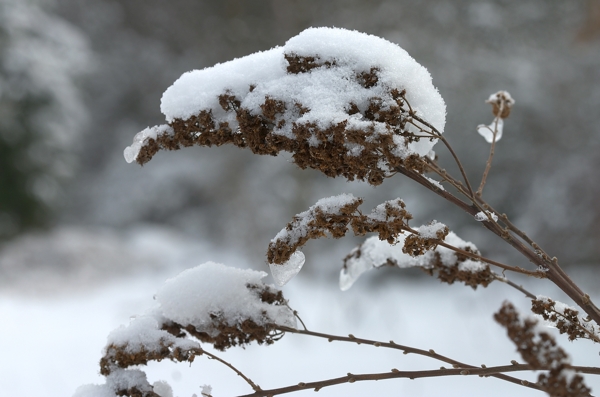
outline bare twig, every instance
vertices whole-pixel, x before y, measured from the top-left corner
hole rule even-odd
[[[498,115],[494,120],[494,128],[492,132],[493,136],[491,145],[490,152],[482,178],[481,182],[476,194],[480,197],[482,196],[483,188],[484,188],[491,165],[495,150],[496,139],[498,131],[498,125],[500,118]],[[504,106],[504,102],[500,102],[500,114],[502,113]]]
[[[536,299],[536,296],[530,292],[525,289],[522,285],[518,285],[511,281],[505,277],[497,275],[496,276],[496,280],[504,283],[523,293],[527,297],[532,299]]]
[[[236,374],[244,379],[256,392],[260,392],[262,389],[249,378],[245,375],[239,370],[231,364],[230,363],[211,353],[203,349],[200,349],[201,354],[204,354],[211,358],[220,362],[228,367],[233,370]]]
[[[431,132],[435,137],[440,139],[444,144],[453,157],[462,175],[466,185],[469,192],[469,197],[474,200],[475,196],[463,166],[458,157],[454,151],[452,147],[443,135],[432,125],[426,121],[415,114],[411,108],[412,118],[418,121],[429,128],[430,128]],[[417,128],[421,128],[418,125]],[[407,101],[408,106],[410,106]]]
[[[498,372],[509,372],[529,370],[529,365],[510,365],[498,367],[465,369],[459,368],[416,371],[400,371],[394,368],[389,372],[379,373],[357,374],[348,373],[346,376],[320,381],[305,383],[301,382],[296,385],[281,388],[266,390],[261,390],[254,393],[244,395],[238,397],[254,397],[279,395],[302,390],[312,389],[318,391],[323,388],[345,383],[354,383],[360,381],[367,381],[404,378],[412,379],[423,378],[449,376],[460,376],[477,375],[481,377],[498,375]],[[542,390],[536,384],[523,380],[517,380],[516,384],[538,390]]]
[[[538,254],[532,247],[528,247],[511,233],[511,230],[500,227],[497,222],[481,222],[482,226],[493,232],[504,240],[540,269],[544,269],[547,278],[555,284],[564,292],[596,322],[600,326],[600,310],[591,300],[588,294],[583,292],[558,265],[556,259],[548,260]],[[422,175],[414,171],[406,169],[402,167],[397,167],[396,171],[410,178],[461,209],[473,216],[480,210],[475,206],[471,206],[445,190],[441,189]],[[483,200],[479,200],[485,205],[488,205]]]
[[[297,330],[284,327],[279,327],[281,331],[328,339],[330,341],[338,341],[369,345],[400,350],[405,354],[416,354],[432,358],[452,365],[456,368],[466,369],[470,370],[479,368],[450,358],[436,353],[433,349],[427,350],[419,349],[404,345],[397,344],[393,341],[385,342],[378,341],[360,338],[357,338],[351,334],[347,336],[341,336],[315,332],[307,330]],[[498,373],[493,374],[488,375],[517,384],[523,384],[522,380]],[[415,371],[416,374],[421,371]],[[528,386],[534,388],[538,388],[533,386]]]

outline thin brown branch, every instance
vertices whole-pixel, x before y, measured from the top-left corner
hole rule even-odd
[[[538,278],[545,278],[545,273],[537,271],[529,271],[525,269],[519,267],[507,265],[501,263],[471,252],[458,248],[439,240],[437,244],[452,250],[456,252],[471,258],[479,260],[498,267],[502,268],[502,269],[519,273]]]
[[[522,285],[518,285],[511,281],[505,277],[504,277],[497,275],[496,279],[514,288],[523,293],[527,297],[532,299],[536,299],[536,296],[534,295],[523,287]]]
[[[494,130],[492,131],[493,137],[491,145],[490,152],[482,178],[480,185],[476,193],[478,197],[482,196],[483,189],[485,185],[489,171],[491,167],[492,160],[495,152],[496,138],[498,131],[498,124],[500,120],[499,116],[494,119]],[[504,104],[505,103],[501,102],[500,107],[500,115],[503,110]]]
[[[351,334],[347,336],[342,336],[327,334],[306,330],[299,330],[282,327],[278,327],[281,331],[324,338],[330,341],[338,341],[369,345],[400,350],[405,354],[415,354],[428,357],[450,364],[455,368],[472,370],[480,368],[467,364],[461,362],[439,354],[432,349],[428,350],[419,349],[408,346],[398,344],[393,341],[385,342],[378,341],[360,338],[357,338]],[[523,384],[522,380],[498,373],[493,374],[488,375],[516,384]],[[530,385],[529,387],[540,389]]]
[[[499,372],[510,372],[528,370],[530,369],[528,365],[521,364],[486,368],[477,368],[469,369],[455,368],[449,369],[443,368],[436,370],[408,371],[400,371],[394,368],[389,372],[379,373],[357,374],[348,373],[346,376],[320,381],[306,383],[301,382],[296,385],[274,389],[257,391],[257,392],[238,397],[254,397],[279,395],[302,390],[312,389],[318,392],[321,388],[347,383],[353,383],[361,381],[373,381],[389,379],[406,378],[411,379],[450,376],[462,376],[477,375],[481,377],[498,375]],[[523,380],[516,382],[516,384],[538,390],[542,390],[536,384]]]
[[[442,141],[453,157],[462,175],[470,195],[468,196],[475,201],[475,196],[467,176],[463,166],[460,160],[454,151],[452,147],[443,135],[432,125],[412,112],[411,108],[412,118],[418,121],[422,124],[430,128],[433,134]]]
[[[232,370],[239,376],[243,378],[250,386],[251,388],[257,392],[261,392],[261,388],[239,370],[231,364],[230,363],[211,353],[206,351],[206,350],[201,349],[201,353],[206,355],[212,359],[216,360],[220,362],[228,367]]]
[[[598,324],[600,325],[600,310],[591,300],[588,294],[584,293],[570,278],[560,267],[555,260],[546,260],[542,257],[530,247],[525,246],[523,242],[510,233],[511,230],[500,227],[497,222],[482,222],[483,226],[504,240],[540,269],[545,269],[546,277],[555,284],[564,292]],[[402,167],[397,167],[396,171],[410,178],[461,209],[469,214],[473,216],[479,211],[477,207],[469,205],[445,190],[440,188],[432,183],[422,175],[414,171],[406,169]],[[487,204],[482,200],[485,206]]]

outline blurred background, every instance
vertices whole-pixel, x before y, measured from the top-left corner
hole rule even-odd
[[[596,204],[600,186],[595,170],[600,164],[600,4],[597,0],[561,2],[539,0],[507,1],[402,2],[398,1],[180,1],[168,4],[159,0],[129,1],[33,1],[1,0],[0,19],[0,273],[6,281],[25,267],[64,266],[65,256],[79,254],[67,234],[74,233],[84,251],[95,250],[96,266],[104,267],[113,253],[103,247],[111,237],[123,241],[123,235],[140,226],[246,255],[257,268],[263,265],[266,244],[290,219],[320,197],[347,192],[366,197],[367,206],[397,197],[405,198],[417,224],[437,219],[476,244],[488,254],[518,260],[493,239],[480,239],[481,227],[459,212],[448,213],[445,203],[402,178],[392,178],[375,190],[365,184],[329,179],[313,171],[300,172],[284,158],[262,158],[236,148],[189,148],[176,153],[161,153],[145,167],[124,163],[122,152],[137,131],[165,121],[159,111],[161,93],[183,73],[279,45],[309,26],[338,26],[378,35],[399,44],[428,69],[448,106],[446,134],[465,164],[473,184],[479,180],[490,148],[475,132],[478,124],[491,122],[491,112],[484,100],[499,89],[508,90],[517,101],[498,149],[485,195],[498,209],[506,213],[563,264],[595,264],[600,253],[600,207]],[[307,272],[337,272],[338,266],[307,266]],[[453,170],[449,155],[438,146],[439,160]],[[335,243],[341,254],[356,242],[350,240]],[[318,243],[308,245],[308,253],[331,245]],[[13,251],[31,251],[25,263],[12,263],[25,259]],[[78,272],[76,263],[64,273]]]
[[[167,2],[159,0],[0,0],[0,292],[29,296],[82,291],[122,277],[187,267],[211,260],[266,270],[265,252],[269,241],[292,217],[322,197],[348,192],[365,198],[365,209],[395,197],[404,198],[417,226],[436,218],[462,237],[475,243],[486,256],[524,267],[528,264],[493,237],[481,233],[481,225],[402,177],[390,178],[377,188],[325,177],[312,170],[300,171],[284,157],[261,157],[233,147],[189,148],[176,152],[161,152],[144,167],[125,163],[122,152],[139,130],[165,121],[160,112],[161,93],[183,73],[277,46],[310,26],[337,26],[377,35],[400,45],[429,70],[448,107],[445,134],[464,163],[472,183],[478,185],[490,147],[476,132],[476,126],[492,122],[491,108],[483,102],[497,90],[509,90],[516,102],[497,150],[484,196],[566,267],[597,269],[600,252],[599,168],[600,164],[600,1],[494,0],[487,1],[293,0],[180,0]],[[300,277],[324,279],[335,285],[342,258],[361,240],[311,241],[305,251],[308,260]],[[437,146],[440,162],[455,173],[449,154]],[[371,278],[400,277],[402,272],[378,272]]]

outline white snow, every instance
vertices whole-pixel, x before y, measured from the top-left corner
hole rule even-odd
[[[352,251],[340,273],[339,284],[341,290],[346,291],[353,285],[364,272],[373,268],[378,268],[391,263],[387,260],[393,261],[400,268],[418,267],[429,268],[435,252],[440,255],[440,259],[444,265],[449,266],[455,264],[457,259],[454,251],[438,245],[434,250],[428,251],[423,255],[414,257],[402,252],[406,235],[398,235],[395,245],[391,245],[386,241],[379,240],[377,236],[370,237]],[[444,241],[449,244],[462,249],[468,247],[477,253],[475,245],[463,240],[450,230]],[[421,236],[429,238],[435,238],[435,232],[446,226],[436,221],[431,225],[425,225],[417,228]],[[459,264],[459,269],[475,272],[484,269],[486,265],[470,260]],[[360,254],[358,258],[354,256],[360,249]]]
[[[209,385],[203,385],[202,387],[201,394],[202,396],[206,396],[207,397],[211,395],[212,391],[212,387]]]
[[[475,220],[481,222],[485,221],[489,221],[489,219],[488,215],[490,216],[492,220],[496,222],[498,220],[498,216],[494,213],[489,212],[491,211],[485,211],[487,212],[480,211],[474,215]]]
[[[553,300],[554,306],[555,311],[565,317],[565,310],[569,309],[581,313],[581,310],[570,306],[564,303],[543,295],[535,296],[537,300],[548,303]],[[591,334],[595,336],[597,340],[600,340],[600,329],[593,326],[593,323],[584,321],[584,320],[580,314],[577,316],[579,320],[579,325]],[[547,322],[548,326],[555,327],[555,325],[551,322]]]
[[[430,223],[431,224],[421,226],[417,229],[421,237],[432,239],[438,239],[438,233],[443,231],[447,226],[444,224],[435,220]]]
[[[110,333],[107,339],[107,345],[126,346],[125,351],[132,353],[138,352],[142,350],[153,351],[159,351],[164,346],[170,346],[179,347],[185,350],[196,348],[200,346],[197,342],[177,338],[165,331],[160,329],[164,321],[159,312],[155,312],[144,315],[136,316],[132,318],[128,326],[121,326]]]
[[[132,145],[129,146],[124,149],[124,155],[125,159],[128,163],[132,163],[137,157],[141,148],[147,140],[151,138],[156,139],[159,134],[170,133],[174,133],[171,127],[167,125],[161,125],[159,126],[149,127],[138,133],[134,136]]]
[[[506,298],[526,310],[531,305],[518,291],[507,288],[504,283],[492,283],[485,289],[472,290],[461,285],[445,285],[429,278],[390,277],[402,271],[390,269],[389,277],[377,278],[377,284],[359,283],[349,291],[340,293],[331,279],[300,278],[285,287],[285,295],[294,309],[298,310],[309,329],[343,335],[350,333],[360,337],[400,343],[437,352],[473,365],[502,365],[518,358],[513,344],[506,338],[505,331],[490,318]],[[85,383],[104,383],[105,379],[98,374],[98,362],[109,331],[128,320],[130,315],[142,312],[153,306],[152,296],[165,279],[163,275],[136,275],[88,288],[87,292],[38,299],[0,292],[0,313],[2,324],[0,367],[2,395],[14,397],[44,396],[49,397],[77,396],[114,397],[114,392],[101,386],[87,386],[74,393],[78,386]],[[383,371],[393,367],[409,369],[435,369],[443,364],[415,355],[401,355],[388,349],[339,343],[287,333],[281,340],[269,347],[252,345],[244,349],[229,349],[225,358],[265,389],[342,376],[348,372],[363,373]],[[491,378],[465,377],[443,377],[424,380],[399,379],[382,382],[361,382],[324,389],[315,395],[355,397],[369,395],[449,396],[483,395],[492,397],[523,394],[523,387]],[[252,393],[246,383],[227,368],[212,360],[198,356],[192,364],[169,362],[153,363],[144,369],[151,384],[161,379],[169,382],[176,396],[201,396],[202,385],[211,384],[213,397]],[[591,342],[583,340],[570,343],[554,329],[546,329],[573,358],[577,365],[598,366],[598,350]],[[585,287],[593,292],[593,300],[598,300],[597,290],[592,289],[596,273],[583,271],[570,275],[589,282]],[[525,287],[552,296],[558,295],[557,288],[542,289],[537,280],[524,279]],[[587,384],[596,392],[600,386],[600,376],[585,375]],[[538,375],[522,373],[523,377],[533,382]]]
[[[158,381],[153,383],[153,391],[157,394],[162,397],[173,397],[173,392],[171,387],[167,382],[163,381]]]
[[[212,262],[208,262],[197,267],[186,270],[173,279],[168,280],[158,292],[155,297],[159,304],[161,313],[168,319],[181,324],[190,324],[203,332],[211,332],[213,321],[210,314],[219,314],[219,319],[230,325],[234,325],[238,322],[246,319],[250,319],[260,326],[268,322],[295,328],[296,320],[292,312],[286,306],[275,306],[261,301],[260,297],[247,288],[247,285],[262,285],[262,279],[268,275],[264,272],[247,269],[239,269]]]
[[[503,121],[500,117],[496,117],[490,125],[480,125],[477,127],[477,131],[487,142],[491,144],[494,140],[494,131],[496,131],[495,138],[495,142],[499,141],[502,137],[503,131]]]
[[[511,107],[514,105],[515,101],[512,97],[509,92],[505,91],[499,91],[495,93],[490,95],[490,96],[486,102],[491,103],[498,103],[499,101],[503,101],[505,102],[505,106]]]
[[[310,28],[289,40],[284,46],[253,54],[201,70],[195,70],[185,73],[165,91],[161,100],[161,109],[168,122],[178,119],[186,119],[203,111],[210,111],[217,120],[227,122],[234,131],[238,126],[234,112],[225,112],[219,104],[219,96],[223,94],[233,95],[241,100],[241,107],[255,114],[262,112],[260,107],[267,97],[287,104],[282,119],[286,123],[281,127],[277,127],[273,132],[292,138],[291,128],[293,123],[304,124],[313,123],[324,129],[345,121],[347,130],[364,130],[371,127],[375,134],[390,134],[384,123],[364,119],[360,113],[349,115],[348,110],[352,103],[364,112],[372,98],[381,98],[384,108],[395,104],[389,92],[391,89],[406,90],[406,97],[416,114],[432,124],[441,134],[444,130],[446,110],[445,103],[434,86],[429,72],[399,46],[379,37],[339,28]],[[394,136],[397,143],[396,154],[403,158],[413,152],[425,157],[430,152],[436,140],[423,139],[409,144],[408,149],[404,148],[402,137]],[[319,64],[330,63],[329,67],[319,67],[304,73],[287,73],[288,63],[284,55],[315,58]],[[370,88],[365,88],[356,77],[362,73],[369,73],[373,68],[378,70],[379,82]],[[127,159],[136,158],[139,149],[134,143],[127,152]],[[302,115],[298,114],[295,104],[300,104],[309,111]],[[350,146],[349,153],[354,156],[360,151],[360,147]]]
[[[278,264],[270,263],[269,265],[271,273],[276,285],[280,287],[284,285],[297,275],[303,266],[305,262],[305,258],[304,254],[300,251],[295,251],[290,257],[288,261],[282,264]]]
[[[441,183],[440,182],[433,179],[429,177],[425,176],[426,179],[431,183],[438,188],[443,191],[445,189]]]
[[[345,194],[323,198],[319,200],[307,210],[295,215],[291,230],[286,227],[281,230],[277,234],[270,242],[274,243],[279,240],[285,240],[289,246],[296,244],[299,240],[307,235],[309,231],[309,223],[315,220],[315,213],[319,210],[326,214],[338,215],[343,207],[360,200],[351,194]]]

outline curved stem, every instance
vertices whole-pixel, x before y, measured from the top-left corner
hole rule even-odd
[[[493,137],[491,145],[490,152],[482,178],[481,182],[476,194],[480,197],[482,196],[482,192],[486,182],[489,171],[491,169],[491,165],[495,150],[496,139],[498,131],[498,124],[500,119],[498,115],[494,120],[494,130],[492,131]],[[497,114],[502,114],[503,106],[504,108],[504,103],[500,103],[500,112]]]
[[[345,383],[352,383],[360,381],[373,381],[389,379],[406,378],[411,379],[435,377],[450,376],[460,376],[477,375],[481,377],[499,375],[498,372],[508,372],[530,370],[529,365],[511,365],[507,366],[484,368],[462,369],[448,369],[444,368],[436,370],[410,371],[400,371],[394,368],[389,372],[380,373],[358,374],[349,373],[345,376],[326,380],[306,383],[301,382],[296,385],[274,389],[258,391],[254,393],[244,395],[238,397],[248,397],[271,396],[304,390],[311,389],[318,391],[323,388]],[[506,376],[516,381],[512,383],[538,390],[542,390],[538,385],[524,380],[520,380]]]
[[[547,260],[529,247],[525,246],[523,242],[515,237],[508,228],[504,229],[497,222],[481,222],[482,226],[499,236],[531,262],[539,268],[545,270],[547,278],[555,284],[564,292],[600,326],[600,310],[591,300],[589,295],[584,293],[570,278],[562,269],[555,260]],[[414,171],[406,169],[402,167],[397,167],[396,171],[406,176],[430,190],[458,207],[467,213],[473,216],[480,210],[474,205],[469,205],[455,196],[445,190],[440,188],[432,183],[422,175]],[[488,204],[480,198],[479,200],[483,206],[490,208]]]
[[[477,254],[467,251],[461,249],[448,244],[441,240],[438,240],[437,244],[447,248],[468,257],[482,261],[487,263],[501,268],[507,270],[519,273],[538,278],[546,278],[545,273],[537,271],[529,271],[525,269],[519,267],[503,264]]]
[[[210,358],[218,361],[225,365],[231,369],[239,376],[243,378],[256,392],[260,392],[261,390],[260,386],[256,385],[251,379],[246,376],[239,370],[231,364],[230,363],[211,353],[206,351],[207,350],[202,349],[200,354],[204,354],[206,355]]]
[[[530,292],[526,290],[523,286],[519,285],[516,284],[505,277],[500,276],[496,274],[496,280],[505,283],[521,292],[526,296],[531,299],[536,299],[537,297]]]
[[[454,151],[452,147],[443,135],[432,125],[426,121],[415,114],[414,113],[411,107],[412,118],[418,121],[422,124],[430,128],[433,134],[442,141],[453,157],[460,171],[469,192],[469,197],[475,200],[475,196],[463,166],[458,157]],[[410,104],[406,103],[410,106]]]

